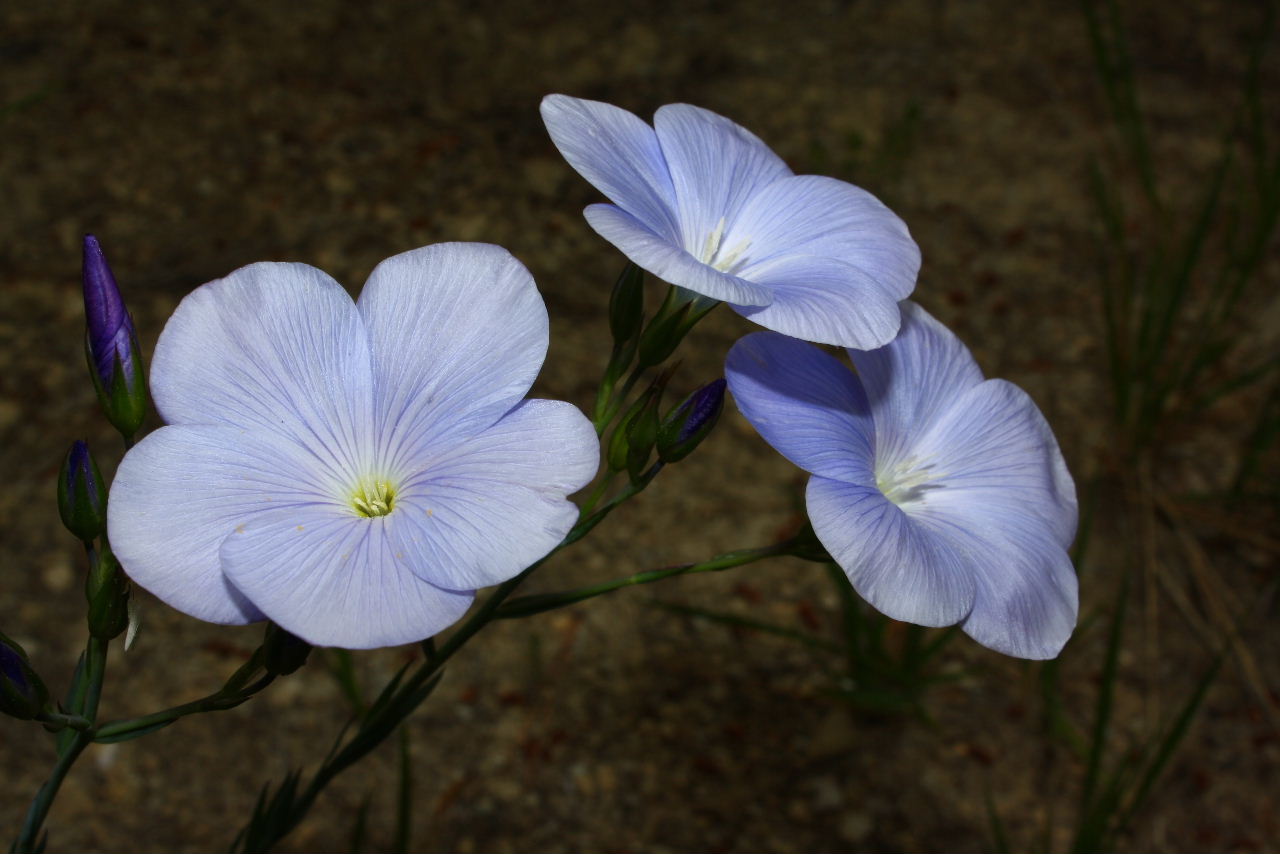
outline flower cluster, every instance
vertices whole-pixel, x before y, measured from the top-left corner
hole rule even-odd
[[[478,589],[515,575],[561,543],[578,516],[567,497],[596,475],[599,448],[593,426],[571,405],[525,398],[547,350],[547,314],[527,271],[501,248],[477,244],[432,245],[385,260],[372,274],[357,303],[320,271],[300,264],[254,264],[200,288],[182,302],[158,341],[151,376],[154,404],[168,424],[134,447],[121,466],[109,496],[110,541],[131,578],[184,612],[223,624],[269,618],[307,643],[372,648],[427,637],[461,617]],[[796,175],[757,136],[715,113],[686,104],[658,109],[652,126],[619,107],[552,94],[542,104],[546,126],[566,161],[610,200],[585,209],[590,225],[640,267],[708,306],[717,301],[770,330],[741,339],[727,356],[727,384],[744,416],[783,455],[810,474],[807,509],[818,539],[875,608],[895,618],[930,626],[960,624],[977,642],[1028,659],[1056,656],[1076,624],[1077,583],[1067,552],[1077,523],[1074,486],[1046,421],[1023,391],[1004,381],[985,379],[963,343],[918,306],[908,301],[920,267],[920,251],[895,213],[859,187],[821,176]],[[101,387],[125,384],[138,361],[132,325],[123,311],[90,303],[90,294],[114,293],[114,281],[98,272],[86,279],[87,306],[100,316],[89,345]],[[663,464],[688,454],[716,423],[724,380],[705,386],[659,425],[654,414],[645,456],[656,440]],[[846,347],[856,371],[806,341]],[[615,333],[638,334],[640,317],[610,317]]]
[[[773,447],[812,475],[806,497],[815,534],[865,599],[891,617],[932,627],[959,623],[978,643],[1026,659],[1055,657],[1074,629],[1078,608],[1076,578],[1067,553],[1078,519],[1074,486],[1050,429],[1029,396],[1006,381],[985,380],[969,353],[955,336],[918,306],[902,301],[913,289],[921,258],[901,221],[869,193],[834,179],[794,175],[757,137],[724,117],[686,104],[659,108],[652,128],[631,113],[607,104],[554,95],[543,100],[542,113],[553,140],[570,164],[615,204],[593,204],[584,212],[592,227],[640,266],[670,283],[720,301],[772,331],[741,339],[729,353],[725,374],[741,412]],[[847,346],[857,374],[806,341]]]

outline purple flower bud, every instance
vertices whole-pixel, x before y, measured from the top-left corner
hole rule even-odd
[[[60,514],[64,525],[81,540],[90,541],[101,535],[105,529],[107,492],[105,484],[86,443],[76,439],[65,459],[59,479],[57,495]]]
[[[30,719],[41,713],[48,701],[48,693],[43,683],[30,665],[25,652],[17,643],[0,633],[0,712],[22,719]]]
[[[14,684],[22,687],[26,687],[26,676],[22,664],[22,659],[18,652],[3,642],[0,642],[0,677]]]
[[[660,428],[657,444],[660,458],[665,462],[674,462],[684,458],[696,448],[716,424],[723,407],[726,382],[722,377],[710,383],[690,395],[666,416]]]
[[[116,358],[120,360],[126,382],[131,380],[132,345],[135,338],[135,331],[114,277],[96,238],[91,234],[85,236],[83,247],[83,289],[90,353],[99,378],[105,387],[110,387]]]
[[[131,437],[140,427],[145,414],[146,392],[140,352],[134,327],[115,280],[96,238],[92,235],[85,235],[83,247],[83,288],[87,327],[86,350],[91,372],[102,406],[113,425],[127,437]]]

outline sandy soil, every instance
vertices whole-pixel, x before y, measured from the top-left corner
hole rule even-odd
[[[1082,19],[1074,4],[1050,2],[656,2],[626,6],[445,1],[436,3],[186,4],[16,2],[0,8],[0,117],[0,484],[0,627],[26,645],[53,685],[65,684],[82,641],[80,547],[61,529],[53,503],[54,474],[71,438],[88,437],[108,470],[120,455],[96,413],[81,354],[79,238],[92,230],[106,248],[148,349],[184,293],[251,260],[299,260],[322,267],[354,290],[382,257],[439,240],[481,240],[505,245],[531,268],[550,306],[553,344],[535,393],[588,405],[608,348],[605,301],[620,259],[579,217],[595,193],[560,160],[538,120],[538,100],[549,91],[607,100],[648,115],[660,104],[682,100],[718,110],[757,132],[797,170],[831,173],[881,193],[908,222],[926,257],[916,298],[968,340],[984,369],[1026,387],[1055,426],[1078,482],[1092,479],[1109,450],[1092,221],[1084,170],[1106,131]],[[1067,757],[1048,764],[1038,722],[1037,670],[958,640],[943,664],[968,674],[928,696],[934,724],[860,717],[829,697],[821,663],[796,644],[669,614],[650,605],[651,596],[834,633],[836,599],[818,565],[784,561],[619,594],[591,605],[492,628],[461,654],[413,723],[415,848],[465,851],[983,850],[990,846],[984,793],[990,792],[1018,847],[1034,848],[1046,814],[1055,818],[1054,847],[1066,847],[1081,766]],[[319,660],[239,710],[185,721],[139,742],[91,749],[71,775],[50,819],[51,850],[201,851],[226,847],[264,784],[324,751],[348,712]],[[797,524],[802,477],[731,411],[711,442],[530,583],[548,590],[772,541]],[[1187,743],[1125,847],[1160,851],[1277,849],[1277,729],[1257,691],[1276,699],[1280,659],[1268,612],[1242,629],[1259,670],[1227,665]],[[1132,2],[1135,57],[1148,92],[1157,148],[1187,181],[1210,163],[1258,14],[1251,4]],[[105,715],[144,713],[212,691],[257,642],[259,631],[199,624],[142,595],[142,635],[128,655],[112,652]],[[1128,744],[1177,703],[1208,660],[1205,643],[1167,600],[1141,601],[1124,657],[1118,738]],[[375,850],[391,846],[393,747],[337,781],[283,850],[341,850],[367,796]],[[1061,667],[1070,709],[1083,716],[1099,675],[1104,621],[1134,532],[1105,513],[1082,583],[1085,616],[1100,615],[1068,648]],[[10,834],[51,763],[50,743],[36,727],[0,722],[0,828]],[[1219,585],[1247,603],[1275,576],[1275,551],[1202,529]],[[719,310],[688,340],[674,388],[682,393],[720,374],[724,352],[750,324]],[[1185,466],[1186,489],[1213,489],[1229,454],[1248,410],[1226,412]],[[405,651],[360,656],[370,687],[387,676]],[[1196,593],[1171,546],[1166,562],[1174,586]],[[1273,344],[1274,305],[1245,334]],[[893,129],[910,126],[910,147],[885,142]]]

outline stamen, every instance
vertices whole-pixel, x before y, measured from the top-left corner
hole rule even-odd
[[[928,490],[941,488],[945,485],[938,482],[943,476],[932,463],[920,460],[914,456],[893,464],[887,471],[876,470],[876,486],[888,500],[900,506],[906,503],[923,501]]]
[[[735,266],[745,251],[749,248],[751,242],[748,238],[741,241],[721,257],[721,245],[723,241],[726,222],[725,218],[721,217],[716,227],[708,236],[705,242],[700,260],[704,263],[722,272],[733,273]]]
[[[356,514],[368,518],[373,518],[390,514],[394,508],[395,489],[390,482],[384,479],[370,478],[357,486],[350,499],[352,507]]]
[[[708,235],[700,261],[707,264],[712,264],[712,260],[718,252],[723,236],[726,221],[724,217],[721,217],[716,227],[711,234]]]

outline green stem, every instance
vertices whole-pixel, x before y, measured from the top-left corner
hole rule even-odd
[[[90,734],[94,740],[101,742],[123,741],[134,733],[141,735],[144,731],[150,731],[192,714],[226,710],[242,704],[273,682],[276,676],[268,674],[249,686],[237,691],[229,692],[224,689],[202,698],[143,716],[112,721],[94,729]]]
[[[57,744],[57,759],[48,779],[34,797],[18,837],[14,842],[13,851],[22,852],[37,850],[37,838],[64,779],[82,752],[94,740],[90,730],[67,729],[59,733]],[[73,695],[69,714],[91,725],[96,716],[104,679],[108,642],[91,636],[86,645],[84,667]]]
[[[646,571],[599,584],[568,591],[523,596],[506,603],[495,614],[495,619],[515,619],[567,606],[627,587],[652,583],[681,575],[721,571],[773,557],[790,555],[795,539],[769,546],[726,553],[705,561]]]
[[[84,733],[76,733],[72,741],[61,751],[48,779],[40,788],[31,804],[18,837],[15,841],[11,850],[17,854],[22,854],[42,849],[44,845],[37,845],[37,838],[59,789],[68,772],[79,756],[91,741]]]

